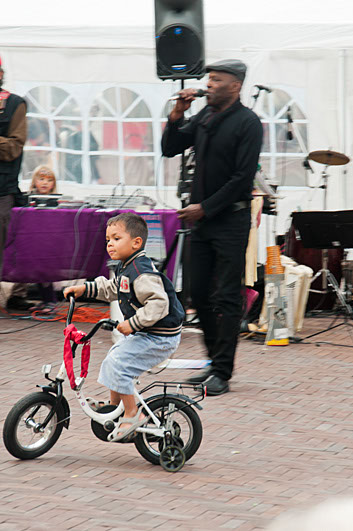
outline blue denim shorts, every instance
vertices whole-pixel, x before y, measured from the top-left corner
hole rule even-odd
[[[145,371],[152,368],[171,356],[179,346],[181,334],[173,336],[159,336],[144,332],[139,332],[127,336],[123,336],[109,351],[101,366],[98,378],[98,382],[113,391],[125,394],[133,394],[134,390],[134,384],[133,379]]]

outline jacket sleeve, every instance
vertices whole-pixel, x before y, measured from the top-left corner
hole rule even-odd
[[[96,298],[103,301],[108,302],[112,302],[117,300],[117,286],[114,278],[108,279],[103,276],[101,276],[90,282],[85,282],[86,288],[85,294],[87,297]]]
[[[194,145],[195,125],[195,116],[189,121],[187,122],[182,118],[172,123],[169,118],[162,136],[162,155],[168,157],[173,157],[176,155],[181,153],[188,148]]]
[[[26,103],[21,103],[15,111],[10,122],[7,137],[0,136],[0,160],[9,162],[16,159],[21,155],[26,139],[27,134],[26,113]]]
[[[143,306],[137,310],[135,315],[129,319],[129,322],[134,331],[138,331],[144,328],[153,326],[157,322],[169,314],[169,299],[164,287],[162,279],[158,275],[150,274],[142,274],[135,280],[133,285],[136,297]]]
[[[236,170],[228,182],[215,193],[201,203],[207,218],[211,218],[233,203],[237,201],[249,187],[249,179],[252,181],[256,173],[258,161],[262,143],[263,130],[261,122],[257,117],[248,122],[242,133],[241,139],[235,157],[235,166]]]

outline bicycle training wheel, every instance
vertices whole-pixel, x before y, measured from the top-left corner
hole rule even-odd
[[[42,455],[51,449],[58,439],[63,429],[64,411],[61,405],[44,429],[44,431],[38,431],[36,426],[44,421],[48,414],[55,405],[56,397],[50,394],[42,392],[37,392],[26,396],[17,402],[9,412],[5,421],[3,431],[3,439],[5,446],[11,455],[20,459],[33,459]]]
[[[196,452],[201,444],[202,436],[202,426],[201,421],[197,413],[192,407],[181,400],[176,398],[168,396],[164,398],[158,398],[148,403],[148,405],[151,410],[161,422],[161,426],[165,426],[168,418],[169,403],[175,405],[175,411],[171,413],[172,419],[172,425],[171,434],[176,445],[181,447],[185,455],[185,460],[190,459]],[[164,447],[164,439],[150,434],[139,432],[134,440],[136,448],[141,455],[149,462],[156,465],[160,465],[160,455]],[[144,427],[155,425],[149,420]]]

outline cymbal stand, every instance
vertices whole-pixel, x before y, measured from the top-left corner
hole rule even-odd
[[[309,290],[314,293],[326,294],[331,287],[335,293],[340,305],[344,311],[344,322],[335,325],[337,318],[334,320],[333,325],[322,331],[310,335],[303,339],[307,339],[316,336],[322,333],[344,325],[353,326],[348,320],[353,318],[353,312],[352,307],[348,304],[344,295],[335,277],[328,268],[328,249],[322,249],[322,267],[313,277],[311,281],[312,285],[318,277],[322,274],[322,291],[313,289]],[[320,188],[324,189],[324,210],[327,210],[327,181],[329,176],[326,171],[328,166],[327,164],[321,174],[322,175],[323,183]]]
[[[335,278],[329,270],[328,267],[328,249],[322,249],[322,267],[314,276],[311,281],[311,285],[322,274],[322,291],[311,289],[309,290],[314,293],[326,294],[328,289],[328,285],[336,291],[336,289],[333,284],[336,284],[339,290],[339,287]],[[329,175],[326,170],[328,166],[327,164],[321,174],[323,180],[323,184],[319,187],[324,190],[324,210],[327,210],[327,183]],[[328,276],[331,276],[330,280],[328,280]]]
[[[323,189],[324,189],[324,210],[327,210],[327,183],[329,175],[328,175],[326,171],[328,166],[327,164],[321,174],[323,180],[323,184],[319,187]]]

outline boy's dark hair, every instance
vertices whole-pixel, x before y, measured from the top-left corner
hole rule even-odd
[[[126,212],[118,215],[111,218],[107,221],[107,227],[114,224],[120,222],[124,224],[126,232],[133,238],[137,237],[141,237],[143,241],[141,248],[144,248],[147,240],[148,234],[148,229],[146,221],[140,216],[136,214],[130,212]]]

